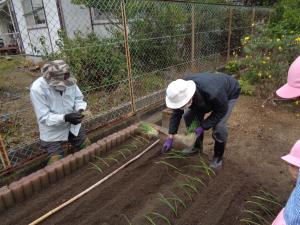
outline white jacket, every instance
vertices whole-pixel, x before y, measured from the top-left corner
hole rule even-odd
[[[64,118],[65,114],[76,112],[80,109],[86,110],[87,104],[83,99],[83,95],[82,93],[76,84],[72,86],[66,88],[62,95],[52,87],[48,85],[46,81],[43,77],[41,77],[34,81],[30,89],[30,96],[34,109],[37,118],[39,129],[40,135],[40,139],[47,142],[62,141],[68,140],[69,132],[72,132],[76,137],[82,124],[74,125],[70,124],[69,122],[65,122]]]

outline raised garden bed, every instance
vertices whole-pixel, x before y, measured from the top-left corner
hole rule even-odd
[[[239,166],[227,159],[225,169],[216,173],[208,167],[208,160],[206,155],[198,155],[191,157],[185,157],[180,153],[181,145],[174,145],[175,150],[165,155],[160,155],[160,149],[165,136],[161,134],[160,138],[161,142],[136,161],[84,196],[45,220],[42,224],[107,224],[119,225],[132,224],[136,225],[147,224],[176,224],[181,225],[202,224],[206,225],[247,224],[242,220],[249,220],[255,222],[261,222],[255,214],[260,208],[248,202],[254,201],[253,196],[261,196],[255,179],[240,170]],[[3,224],[28,224],[59,205],[86,189],[116,169],[153,143],[155,140],[146,137],[137,132],[137,126],[132,126],[127,128],[98,141],[87,148],[20,180],[2,188],[0,205],[2,212],[0,218]],[[266,207],[273,213],[272,215],[258,214],[267,220],[271,220],[273,215],[279,210],[280,206],[268,203]],[[264,202],[259,203],[264,206]]]

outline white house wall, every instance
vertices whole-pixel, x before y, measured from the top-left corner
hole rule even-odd
[[[76,32],[80,32],[82,36],[83,36],[90,33],[94,31],[99,37],[108,37],[111,35],[110,34],[106,29],[104,24],[108,22],[107,20],[99,21],[94,21],[94,23],[92,26],[91,16],[89,8],[88,8],[83,5],[75,5],[71,3],[71,0],[60,0],[62,8],[65,27],[67,34],[69,38],[74,38]]]
[[[89,33],[92,32],[92,29],[90,16],[89,9],[82,5],[75,5],[71,3],[71,0],[60,0],[63,14],[64,23],[67,34],[69,38],[74,38],[76,32],[81,32],[81,36]]]
[[[0,19],[1,17],[0,24],[0,36],[3,40],[5,45],[6,46],[10,44],[12,44],[11,41],[10,34],[9,36],[8,26],[10,21],[9,20],[4,13],[0,11]]]
[[[45,38],[45,41],[48,52],[57,50],[55,43],[58,39],[58,30],[60,30],[60,26],[57,8],[56,5],[56,0],[44,0],[46,18],[48,22],[48,26],[36,26],[32,28],[28,27],[27,26],[25,18],[21,0],[12,0],[15,11],[18,24],[26,55],[41,55],[43,51],[42,52],[42,47],[40,42],[40,38],[43,37]],[[47,31],[49,27],[49,32]]]
[[[107,27],[108,29],[112,29],[108,26],[112,26],[113,25],[105,24],[106,25],[102,24],[96,24],[92,25],[94,26],[94,31],[97,35],[99,37],[105,38],[109,38],[111,35],[106,28]]]
[[[47,27],[43,28],[33,29],[29,29],[28,31],[30,38],[31,44],[32,42],[33,54],[31,55],[44,55],[44,54],[40,40],[41,37],[45,37],[45,45],[47,49],[48,52],[52,52],[51,44],[49,36]]]
[[[59,38],[58,31],[62,30],[61,29],[58,13],[56,2],[56,0],[43,0],[44,4],[45,12],[48,25],[49,33],[50,35],[50,39],[47,40],[50,41],[51,41],[51,50],[55,51],[54,52],[58,50],[58,45],[57,47],[56,42]],[[49,35],[47,35],[48,36],[49,38]]]
[[[48,26],[44,25],[43,26],[39,25],[32,27],[27,27],[22,4],[22,0],[12,0],[13,6],[16,14],[16,18],[18,23],[23,44],[26,55],[42,55],[43,53],[42,47],[40,41],[41,37],[45,37],[45,44],[48,52],[57,51],[58,47],[56,43],[59,38],[58,32],[61,28],[56,0],[43,0],[45,13]],[[90,33],[94,30],[95,33],[100,37],[109,37],[110,35],[105,28],[105,25],[102,24],[108,21],[98,21],[92,26],[91,16],[88,8],[82,5],[75,5],[71,3],[71,0],[57,0],[61,3],[62,17],[63,22],[66,31],[69,38],[74,38],[76,33],[80,32],[82,36]]]
[[[22,40],[24,48],[25,54],[32,55],[33,55],[33,51],[30,43],[30,39],[29,34],[27,30],[27,25],[25,19],[23,15],[24,14],[22,5],[21,0],[12,0],[13,5],[15,12],[18,25],[19,25],[20,33]]]

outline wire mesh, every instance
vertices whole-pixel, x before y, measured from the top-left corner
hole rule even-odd
[[[253,17],[253,8],[236,6],[230,6],[184,2],[137,0],[105,0],[101,1],[91,0],[7,0],[0,4],[0,40],[0,54],[9,54],[14,52],[1,51],[1,37],[4,43],[4,47],[15,47],[18,51],[18,55],[12,55],[0,59],[0,133],[4,140],[13,166],[17,165],[42,153],[38,148],[39,134],[35,116],[29,98],[29,91],[31,83],[40,76],[39,69],[46,60],[63,59],[70,65],[71,73],[75,76],[88,104],[89,113],[84,120],[84,125],[87,130],[92,130],[115,120],[129,116],[137,110],[141,110],[163,101],[165,89],[169,82],[192,72],[213,70],[225,63],[227,59],[227,53],[239,52],[241,47],[240,39],[245,35],[250,34],[258,23],[267,23],[271,10],[264,8],[255,8],[255,17]],[[10,26],[5,31],[1,30],[2,26]]]

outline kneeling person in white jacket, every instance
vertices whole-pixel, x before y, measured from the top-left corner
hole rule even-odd
[[[38,122],[41,143],[41,147],[49,153],[49,164],[63,157],[63,150],[61,144],[65,141],[69,141],[75,150],[79,150],[85,147],[89,142],[81,125],[83,117],[82,112],[86,109],[87,104],[83,99],[83,95],[82,93],[76,84],[76,79],[70,75],[69,66],[62,60],[55,60],[44,65],[41,70],[42,75],[43,76],[34,81],[30,89],[30,96]]]

